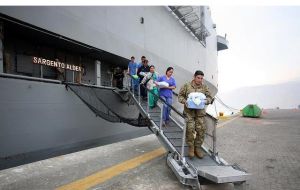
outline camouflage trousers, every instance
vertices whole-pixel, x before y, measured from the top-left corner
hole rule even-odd
[[[198,116],[194,117],[193,117],[188,114],[186,114],[186,119],[185,117],[187,129],[186,132],[186,142],[188,146],[192,146],[199,147],[203,144],[206,130],[205,119],[205,117]],[[196,138],[195,136],[196,133]]]

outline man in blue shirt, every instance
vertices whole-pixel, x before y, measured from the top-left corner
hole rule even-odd
[[[133,56],[132,55],[131,60],[128,65],[128,69],[127,73],[132,76],[137,74],[138,65],[137,64],[135,61],[135,57]],[[131,90],[134,90],[136,93],[138,89],[138,83],[139,83],[138,79],[135,79],[131,78]]]

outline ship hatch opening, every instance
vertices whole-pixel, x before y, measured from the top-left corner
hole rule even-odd
[[[115,86],[113,79],[113,73],[117,67],[121,68],[123,70],[127,69],[128,59],[75,40],[60,34],[52,32],[46,30],[5,15],[0,14],[0,20],[3,30],[3,66],[4,73],[20,75],[41,78],[60,80],[67,82],[71,82],[101,86]],[[69,68],[75,68],[80,67],[77,70],[65,68],[61,71],[57,67],[32,63],[34,58],[34,57],[56,62],[60,62],[70,66]]]

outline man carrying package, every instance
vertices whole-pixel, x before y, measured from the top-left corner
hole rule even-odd
[[[184,104],[184,112],[186,123],[186,142],[189,147],[188,156],[193,159],[194,155],[201,159],[204,155],[201,149],[202,143],[203,145],[206,130],[205,119],[206,112],[204,108],[204,104],[207,105],[212,102],[212,98],[207,85],[203,84],[204,73],[199,70],[195,72],[194,77],[192,81],[185,84],[180,90],[179,94],[178,99],[180,103]],[[196,138],[194,138],[194,134],[196,131]]]

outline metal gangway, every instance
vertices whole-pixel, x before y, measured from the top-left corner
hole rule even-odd
[[[131,76],[127,74],[126,79],[126,87],[133,98],[136,104],[144,116],[148,117],[151,122],[152,126],[150,127],[151,131],[155,134],[161,143],[168,152],[167,157],[167,163],[178,179],[182,184],[190,186],[194,189],[201,189],[200,181],[203,179],[213,183],[232,183],[239,188],[243,188],[244,183],[249,177],[251,175],[237,165],[229,165],[225,160],[218,156],[218,153],[216,147],[216,133],[217,119],[207,113],[206,122],[207,129],[204,142],[202,146],[202,150],[205,154],[204,158],[200,159],[196,157],[190,159],[188,156],[188,147],[185,142],[186,128],[184,120],[184,115],[171,105],[170,105],[161,98],[157,96],[158,99],[157,106],[152,109],[148,106],[148,101],[141,98],[141,85],[138,86],[138,92],[133,92]],[[163,126],[162,117],[163,104],[171,108],[170,122],[167,126]],[[144,86],[143,86],[147,91],[148,96],[150,91]]]

